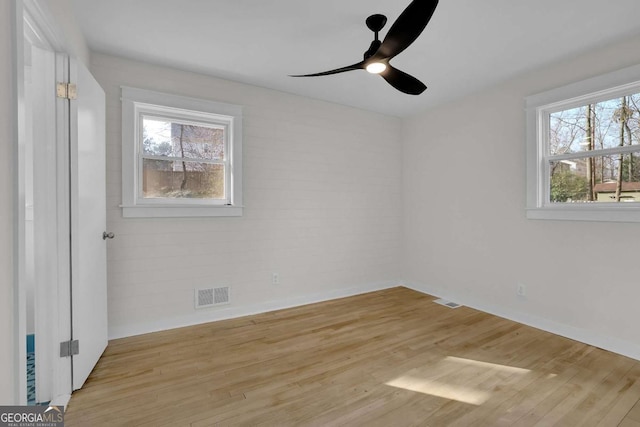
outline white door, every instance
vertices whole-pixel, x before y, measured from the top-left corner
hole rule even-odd
[[[81,388],[106,347],[108,339],[107,324],[106,248],[107,241],[102,237],[106,229],[105,150],[105,95],[103,90],[83,64],[72,59],[70,63],[70,81],[77,86],[77,99],[70,102],[70,137],[71,255],[72,278],[71,291],[72,339],[79,341],[79,353],[72,357],[72,375],[73,391]]]

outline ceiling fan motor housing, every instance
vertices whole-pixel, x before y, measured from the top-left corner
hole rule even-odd
[[[371,57],[377,52],[380,47],[382,43],[380,40],[377,39],[373,41],[372,42],[369,48],[364,54],[364,59],[365,61]]]

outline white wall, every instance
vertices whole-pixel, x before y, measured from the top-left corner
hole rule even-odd
[[[0,348],[0,404],[14,404],[14,350],[13,346],[5,344],[14,342],[13,277],[13,187],[14,183],[13,154],[13,129],[15,117],[12,92],[14,85],[12,74],[13,61],[6,59],[12,57],[12,10],[11,3],[3,0],[0,4],[0,58],[5,58],[0,64],[0,342],[5,343]]]
[[[431,110],[405,121],[403,161],[404,179],[404,278],[410,286],[527,323],[640,358],[640,321],[638,307],[640,299],[640,263],[638,259],[639,224],[539,221],[525,219],[525,130],[524,97],[640,62],[639,37],[619,44],[540,69],[488,90]],[[518,298],[515,291],[517,282],[526,284],[527,299]]]
[[[298,304],[397,284],[401,233],[401,182],[400,123],[398,119],[251,86],[93,53],[91,71],[107,93],[107,187],[108,229],[117,235],[108,244],[109,329],[111,338]],[[164,219],[124,219],[118,206],[121,202],[121,118],[120,85],[136,87],[242,105],[244,109],[244,216],[240,218]],[[194,311],[193,288],[231,285],[232,305]],[[271,285],[271,272],[279,272],[281,285]]]

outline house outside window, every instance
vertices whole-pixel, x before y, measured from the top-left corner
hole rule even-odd
[[[527,217],[535,219],[614,221],[640,222],[640,65],[536,95],[527,98]]]
[[[242,110],[239,106],[160,93],[146,90],[122,87],[123,160],[123,216],[128,217],[238,216],[242,214]]]

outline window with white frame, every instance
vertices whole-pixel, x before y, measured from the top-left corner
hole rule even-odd
[[[640,66],[635,66],[536,95],[527,98],[527,217],[534,219],[583,220],[640,222]]]
[[[123,217],[242,216],[242,110],[240,106],[126,87],[122,87],[122,129]]]

